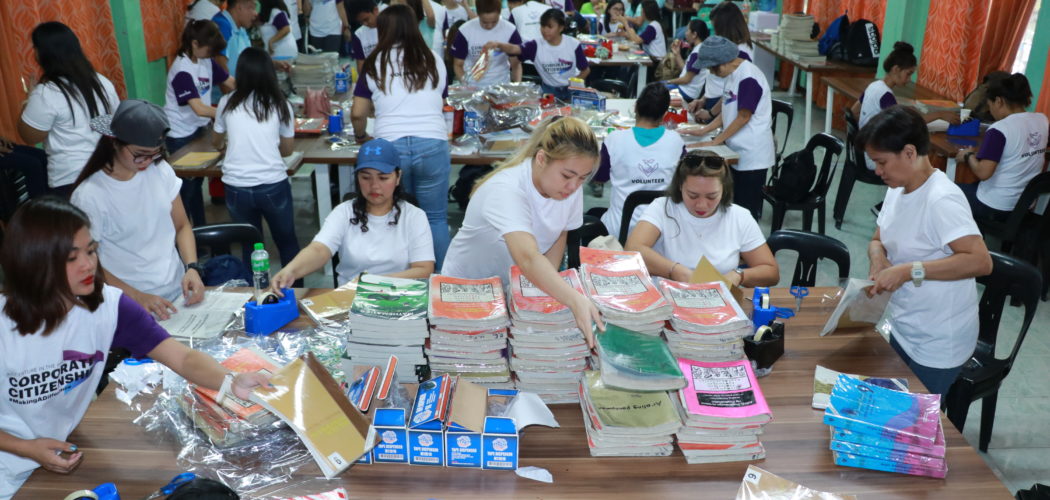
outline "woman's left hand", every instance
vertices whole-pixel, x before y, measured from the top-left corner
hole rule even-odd
[[[201,277],[195,269],[188,269],[184,275],[181,285],[184,298],[187,306],[196,304],[202,301],[204,297],[205,287],[202,282]]]
[[[965,162],[965,157],[967,153],[974,151],[973,147],[966,147],[968,148],[963,148],[958,151],[955,158],[957,163],[961,163]]]
[[[894,292],[902,286],[906,282],[911,280],[911,266],[902,264],[886,268],[878,272],[874,277],[875,284],[872,288],[872,294],[879,294],[885,291]]]
[[[251,372],[249,373],[240,373],[235,376],[231,388],[232,392],[236,397],[246,401],[250,400],[251,392],[258,387],[273,388],[269,381],[270,377],[264,373],[258,372]]]

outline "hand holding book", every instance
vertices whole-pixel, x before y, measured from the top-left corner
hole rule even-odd
[[[601,318],[598,310],[592,301],[582,294],[577,294],[573,303],[568,305],[574,316],[578,328],[583,332],[588,348],[594,349],[595,343],[593,330],[595,325],[602,332],[606,331],[605,325]]]

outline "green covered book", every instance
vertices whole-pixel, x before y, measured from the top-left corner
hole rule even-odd
[[[382,320],[425,320],[427,316],[428,300],[428,286],[426,281],[412,279],[392,278],[379,275],[365,274],[360,277],[357,287],[357,292],[351,305],[350,312],[354,317],[370,318]]]
[[[667,345],[662,338],[643,334],[608,323],[606,331],[596,335],[602,382],[608,386],[627,390],[648,391],[663,391],[680,389],[687,383]]]
[[[648,392],[628,391],[611,388],[604,384],[598,371],[586,371],[582,382],[584,396],[583,403],[592,427],[602,435],[669,434],[677,431],[681,424],[680,414],[667,392]]]

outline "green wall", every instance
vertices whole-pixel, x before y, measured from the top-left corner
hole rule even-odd
[[[164,58],[151,62],[147,58],[140,4],[138,0],[110,0],[116,36],[128,94],[128,98],[144,99],[163,106],[165,94],[167,66]]]
[[[894,44],[898,41],[904,41],[910,43],[915,49],[915,54],[921,64],[921,55],[929,10],[930,0],[888,0],[881,34],[880,59],[876,78],[882,78],[885,74],[882,63],[892,50]],[[917,72],[912,75],[912,81],[916,80]]]
[[[1040,8],[1031,49],[1025,72],[1034,94],[1033,104],[1028,109],[1034,110],[1035,103],[1038,102],[1040,90],[1046,77],[1046,69],[1047,55],[1050,50],[1050,0],[1041,0]]]

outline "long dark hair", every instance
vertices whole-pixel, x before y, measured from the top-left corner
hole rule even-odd
[[[417,23],[422,22],[425,18],[425,12],[423,8],[422,0],[406,0],[406,4],[413,10],[416,18]]]
[[[32,43],[35,50],[38,63],[43,71],[41,83],[51,83],[58,87],[64,96],[72,114],[74,110],[73,99],[80,99],[86,107],[90,118],[110,112],[115,103],[109,102],[104,88],[92,65],[85,55],[78,39],[69,27],[57,21],[50,21],[37,25],[31,35]],[[98,107],[96,98],[104,105],[102,111]]]
[[[94,290],[77,300],[69,286],[66,268],[75,235],[81,229],[90,227],[88,216],[69,202],[54,195],[45,195],[31,200],[16,211],[5,229],[6,233],[0,255],[0,265],[4,270],[6,303],[2,310],[14,323],[19,335],[30,335],[43,327],[43,335],[48,335],[65,320],[70,304],[79,304],[94,312],[103,301],[102,289],[105,277],[100,263],[96,270]]]
[[[365,60],[362,72],[375,82],[380,91],[385,91],[385,86],[388,66],[395,51],[401,50],[401,68],[405,86],[410,91],[419,91],[431,80],[434,89],[440,84],[436,58],[422,37],[412,8],[405,5],[392,5],[381,12],[377,19],[377,27],[379,36],[377,46]]]
[[[692,176],[699,176],[719,179],[722,185],[722,194],[717,210],[726,211],[732,205],[733,180],[728,165],[724,159],[716,153],[700,150],[694,150],[687,153],[680,159],[673,175],[672,179],[665,192],[668,199],[665,205],[665,215],[681,228],[677,221],[670,213],[670,205],[683,203],[682,188],[687,179]]]
[[[181,36],[181,41],[180,46],[176,55],[191,57],[193,48],[192,43],[194,40],[201,46],[210,48],[212,58],[226,48],[226,41],[222,35],[217,25],[212,20],[191,20],[185,27]]]
[[[736,4],[730,1],[723,1],[714,7],[710,13],[710,17],[713,29],[715,34],[723,37],[737,44],[745,44],[752,49],[753,45],[750,34],[750,30],[742,12]]]
[[[238,82],[235,90],[231,93],[223,112],[227,113],[242,105],[248,106],[251,101],[253,114],[259,122],[267,120],[274,112],[282,123],[291,120],[291,112],[287,100],[278,85],[272,60],[268,54],[261,49],[252,47],[244,50],[239,56],[235,74]],[[254,101],[249,100],[254,96]]]
[[[604,22],[604,26],[606,29],[611,31],[611,23],[610,14],[611,8],[617,4],[623,5],[625,3],[621,0],[610,0],[607,5],[605,9],[605,13],[603,14]],[[626,15],[626,12],[623,14]]]
[[[349,221],[351,225],[361,225],[361,233],[367,233],[369,229],[368,224],[367,201],[366,197],[362,195],[362,191],[359,180],[356,173],[354,177],[356,195],[351,201],[353,216]],[[398,224],[401,213],[400,202],[406,200],[400,181],[395,187],[392,195],[394,216],[388,224],[392,226]],[[401,173],[401,168],[395,168],[394,173],[400,177]]]
[[[113,137],[103,135],[98,141],[94,150],[74,183],[74,191],[82,183],[99,171],[103,171],[109,174],[113,169],[113,163],[120,148],[126,147],[128,144]]]

